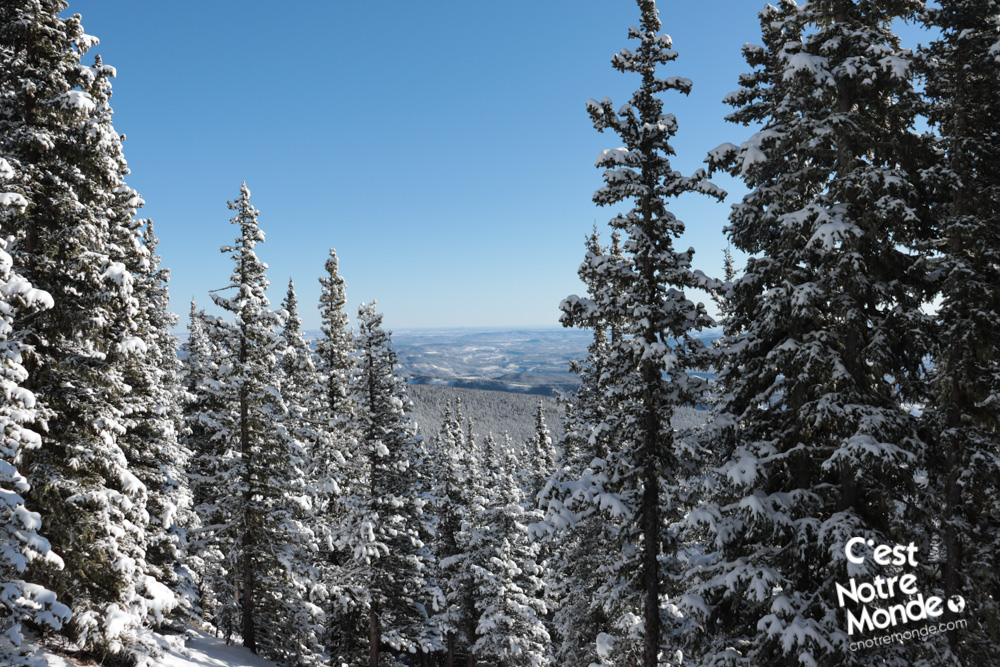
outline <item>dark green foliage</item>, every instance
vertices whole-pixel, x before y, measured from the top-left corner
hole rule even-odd
[[[939,584],[943,596],[962,595],[966,601],[967,629],[947,633],[948,656],[958,664],[977,664],[992,661],[1000,634],[1000,581],[996,566],[997,546],[1000,542],[1000,406],[995,399],[1000,392],[998,332],[1000,316],[1000,176],[996,168],[1000,147],[996,129],[1000,124],[996,82],[1000,76],[997,27],[1000,20],[1000,5],[992,1],[945,0],[926,10],[925,20],[942,32],[920,55],[919,65],[925,81],[926,113],[939,135],[940,161],[927,173],[934,192],[933,208],[937,229],[934,241],[927,245],[940,291],[936,328],[932,337],[934,362],[929,373],[923,435],[928,443],[928,484],[921,503],[928,530],[943,553]]]

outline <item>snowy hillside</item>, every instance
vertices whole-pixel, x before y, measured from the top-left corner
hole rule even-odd
[[[195,629],[189,629],[183,638],[178,636],[164,637],[157,635],[157,639],[164,651],[162,656],[156,659],[149,667],[275,667],[274,663],[259,657],[239,645],[227,645],[223,639],[217,638]],[[44,658],[48,667],[74,667],[78,665],[93,664],[78,658],[69,658],[46,649],[41,649],[37,656]]]
[[[414,404],[413,416],[418,426],[418,432],[426,438],[434,438],[438,433],[444,420],[446,403],[454,406],[457,400],[461,401],[463,416],[473,422],[474,432],[483,437],[491,433],[498,437],[507,432],[514,442],[522,443],[534,433],[534,416],[541,400],[545,419],[554,440],[558,440],[563,431],[561,420],[562,411],[555,398],[506,392],[430,385],[410,385],[406,391]]]
[[[586,357],[586,347],[591,336],[588,332],[553,327],[548,329],[508,330],[453,329],[449,330],[407,330],[394,332],[394,340],[399,355],[401,372],[409,379],[410,384],[447,386],[552,396],[557,392],[573,391],[579,384],[579,377],[569,372],[569,361]]]
[[[563,432],[562,419],[563,411],[554,397],[506,392],[432,385],[410,385],[407,392],[414,404],[413,416],[418,426],[418,432],[426,438],[434,438],[443,423],[446,404],[454,405],[457,400],[461,400],[463,416],[472,420],[475,433],[484,437],[490,433],[499,436],[505,432],[509,434],[514,442],[521,443],[533,435],[535,426],[534,420],[539,401],[542,401],[544,418],[554,441],[558,441]],[[706,422],[709,412],[685,407],[677,407],[672,423],[675,429],[686,429]]]

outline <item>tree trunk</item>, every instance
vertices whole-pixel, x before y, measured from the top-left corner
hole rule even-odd
[[[380,636],[379,619],[379,611],[377,603],[373,600],[371,607],[370,618],[370,624],[369,641],[370,645],[369,656],[369,667],[378,667],[379,657],[379,640]]]
[[[252,562],[249,556],[250,550],[250,533],[248,529],[243,536],[243,589],[242,626],[243,646],[256,655],[257,649],[255,635],[254,608],[255,600],[255,580]]]
[[[643,465],[644,469],[641,515],[643,538],[643,587],[645,594],[644,611],[645,623],[643,667],[655,667],[658,662],[661,628],[659,612],[660,585],[658,560],[661,539],[659,503],[659,471],[660,447],[667,447],[660,442],[661,415],[657,413],[658,405],[653,397],[661,382],[660,369],[652,364],[646,364],[643,373],[646,390],[646,413],[644,419]],[[653,332],[647,332],[648,340],[655,340]]]
[[[254,575],[254,565],[252,555],[252,534],[255,529],[251,506],[253,499],[250,464],[251,457],[248,416],[248,398],[245,386],[241,388],[240,401],[240,447],[243,466],[244,498],[244,523],[241,541],[243,569],[242,633],[244,646],[253,653],[257,653],[254,616],[255,594],[256,581]],[[239,358],[241,365],[245,364],[247,355],[245,334],[241,342]]]
[[[950,436],[941,440],[946,452],[945,459],[945,497],[944,542],[945,558],[943,576],[944,595],[948,601],[960,591],[964,556],[961,536],[956,528],[963,510],[962,489],[959,478],[965,462],[962,450],[966,444]],[[962,411],[968,407],[960,384],[957,377],[962,349],[956,346],[952,350],[949,360],[951,383],[948,400],[950,404],[948,408],[945,431],[953,434],[960,429]],[[954,651],[959,639],[957,630],[951,630],[947,632],[948,643]],[[943,621],[948,622],[955,620],[956,615],[945,605]]]
[[[660,631],[659,602],[659,574],[658,558],[659,534],[658,481],[655,466],[649,460],[646,465],[645,485],[642,504],[644,553],[643,558],[643,577],[645,593],[645,628],[644,667],[655,667],[658,659]]]

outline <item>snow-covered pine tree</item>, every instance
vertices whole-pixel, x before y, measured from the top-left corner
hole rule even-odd
[[[421,564],[421,578],[422,588],[415,603],[417,611],[414,628],[418,653],[410,659],[414,667],[437,667],[440,655],[446,652],[446,633],[440,618],[441,613],[446,607],[446,597],[440,585],[441,570],[435,547],[435,541],[440,529],[440,481],[441,475],[435,449],[430,441],[419,435],[415,438],[410,462],[409,477],[411,481],[411,491],[415,496],[418,509],[418,539],[421,545],[416,554]],[[471,421],[467,435],[474,446]]]
[[[331,248],[325,264],[326,275],[320,278],[321,293],[319,306],[321,318],[321,334],[316,344],[316,353],[319,359],[318,369],[323,378],[327,401],[328,418],[333,422],[341,419],[348,420],[350,415],[348,396],[349,390],[351,366],[350,356],[353,345],[346,307],[346,284],[338,269],[339,263],[335,250]]]
[[[212,350],[205,329],[205,312],[198,309],[196,301],[191,299],[187,329],[189,334],[181,347],[182,369],[181,373],[182,387],[184,391],[182,412],[184,424],[182,442],[187,449],[200,456],[206,447],[198,444],[204,440],[203,426],[199,423],[198,416],[203,410],[206,395],[200,392],[200,388],[205,380],[215,376],[217,372],[213,362],[220,356]]]
[[[317,426],[311,418],[320,408],[320,404],[326,397],[322,391],[322,382],[317,370],[315,357],[304,337],[301,318],[298,313],[298,301],[293,282],[290,278],[285,298],[282,303],[283,321],[279,351],[278,364],[281,392],[286,404],[292,413],[292,420],[298,439],[304,443],[312,443],[316,437],[315,431]]]
[[[594,331],[586,359],[570,361],[570,370],[580,376],[580,385],[577,391],[565,397],[566,411],[563,426],[565,435],[560,445],[563,451],[562,472],[556,476],[565,479],[564,473],[571,471],[580,472],[596,457],[606,458],[608,430],[594,428],[603,423],[607,414],[615,409],[606,393],[604,369],[607,365],[612,345],[620,339],[622,328],[621,312],[599,312],[594,310],[587,324]],[[600,243],[600,235],[595,225],[592,234],[587,237],[585,258],[578,269],[578,275],[587,288],[591,302],[604,294],[620,294],[615,267],[626,261],[622,252],[619,231],[612,232],[612,246],[608,249]]]
[[[852,577],[867,581],[886,572],[869,558],[860,566],[847,563],[844,543],[856,536],[876,544],[921,542],[904,520],[921,451],[915,420],[902,406],[919,375],[926,346],[923,338],[926,264],[910,248],[927,233],[921,214],[919,171],[924,150],[912,127],[918,101],[911,82],[910,57],[891,30],[892,21],[918,10],[920,3],[909,0],[865,3],[825,0],[800,5],[785,0],[760,12],[764,45],[744,45],[744,54],[753,72],[740,76],[741,89],[725,98],[736,110],[728,120],[763,127],[739,146],[724,144],[710,153],[709,163],[744,179],[750,191],[732,210],[728,232],[734,246],[749,255],[745,269],[726,296],[730,311],[717,429],[718,474],[716,494],[690,517],[689,524],[705,527],[708,552],[688,573],[689,590],[681,605],[691,624],[690,646],[699,664],[912,665],[921,647],[896,644],[850,653],[847,621],[834,586]]]
[[[457,415],[452,412],[450,402],[446,407],[443,423],[434,444],[438,473],[439,487],[436,492],[439,523],[434,548],[438,566],[438,584],[446,599],[445,607],[435,620],[441,624],[446,646],[445,666],[452,667],[461,664],[460,656],[471,656],[471,647],[475,641],[477,616],[469,551],[470,531],[469,513],[473,498],[482,492],[484,487],[483,470],[462,430],[460,400],[456,407]]]
[[[206,331],[218,356],[216,376],[205,380],[200,387],[212,396],[215,412],[198,416],[209,437],[202,443],[218,458],[213,469],[199,471],[203,491],[208,491],[198,507],[206,547],[202,555],[210,567],[218,568],[214,581],[202,582],[222,588],[214,591],[214,599],[222,604],[213,622],[227,637],[238,630],[247,649],[284,662],[296,659],[303,643],[285,634],[287,629],[273,620],[297,617],[302,602],[289,569],[303,535],[296,512],[304,494],[303,449],[286,426],[287,408],[277,386],[277,328],[283,324],[280,314],[268,308],[266,266],[256,255],[255,246],[264,240],[246,183],[242,184],[239,198],[227,205],[236,213],[230,221],[241,229],[234,245],[222,247],[222,252],[231,254],[234,264],[230,285],[211,294],[215,304],[233,315],[232,323],[216,317],[205,318]],[[228,298],[219,292],[234,290]]]
[[[190,306],[187,339],[182,346],[183,359],[183,378],[185,393],[183,409],[184,424],[181,443],[191,454],[186,471],[194,512],[193,528],[189,532],[189,563],[198,580],[198,605],[202,619],[229,640],[236,630],[235,590],[231,585],[231,578],[224,564],[225,558],[221,549],[227,542],[216,538],[216,531],[225,525],[226,517],[218,502],[220,493],[218,486],[231,464],[226,454],[226,441],[223,424],[218,421],[218,416],[225,413],[225,395],[214,379],[219,377],[219,364],[225,359],[210,333],[214,326],[193,299]]]
[[[722,329],[724,333],[734,333],[728,329],[731,309],[726,295],[732,288],[732,284],[739,272],[736,266],[731,246],[727,245],[723,250],[723,276],[724,282],[716,291],[713,296],[719,311]]]
[[[325,588],[325,610],[328,622],[323,642],[332,655],[348,656],[358,654],[361,649],[353,643],[366,629],[358,627],[356,632],[346,631],[347,626],[356,627],[362,620],[350,592],[345,589],[344,574],[341,569],[344,560],[336,544],[346,510],[340,497],[352,487],[347,475],[352,437],[352,410],[349,400],[349,390],[353,341],[346,310],[346,284],[338,269],[339,263],[335,252],[332,248],[324,265],[325,275],[319,278],[321,289],[319,304],[322,330],[315,344],[314,364],[317,376],[310,418],[314,423],[316,440],[310,444],[308,478],[315,494],[314,529],[320,549],[316,563],[320,580]]]
[[[476,610],[475,641],[471,649],[475,661],[505,667],[523,666],[544,667],[550,664],[550,637],[542,620],[547,610],[546,604],[536,593],[542,590],[541,570],[536,561],[538,546],[529,540],[527,500],[522,490],[517,458],[511,447],[497,453],[499,460],[491,461],[490,485],[470,497],[466,530],[469,567],[472,576],[473,598]]]
[[[537,502],[537,497],[546,482],[555,469],[555,451],[550,432],[544,420],[544,404],[540,398],[535,415],[535,432],[525,445],[522,466],[530,478],[525,492],[528,502],[534,506]]]
[[[162,624],[179,601],[167,583],[184,586],[185,573],[174,571],[174,563],[184,558],[177,548],[179,536],[166,534],[173,528],[181,491],[176,473],[183,469],[185,454],[177,447],[176,412],[171,415],[176,349],[168,330],[176,318],[170,313],[166,284],[168,272],[159,273],[160,259],[154,255],[157,242],[150,222],[136,219],[137,208],[145,204],[137,192],[126,186],[122,177],[128,172],[122,149],[122,137],[114,130],[111,104],[111,79],[116,73],[97,55],[85,89],[95,104],[87,132],[95,153],[107,156],[104,164],[116,166],[106,174],[98,172],[94,180],[104,185],[99,205],[108,218],[108,266],[104,276],[117,286],[119,299],[126,307],[116,311],[107,333],[107,360],[120,375],[122,392],[114,398],[124,431],[117,438],[131,472],[141,485],[138,489],[143,532],[132,551],[131,584],[122,591],[131,617],[129,625],[145,627]],[[160,649],[149,633],[141,633],[131,642],[141,641],[145,653],[157,653]],[[151,565],[150,554],[159,562]]]
[[[342,588],[339,557],[334,543],[346,510],[338,498],[350,488],[350,481],[345,477],[350,449],[352,421],[352,409],[349,399],[349,381],[353,343],[346,307],[346,282],[337,269],[339,264],[335,251],[331,249],[325,264],[325,275],[319,278],[321,289],[319,305],[321,320],[321,333],[315,344],[316,366],[320,385],[314,388],[318,393],[312,418],[317,424],[318,440],[312,445],[309,478],[316,491],[315,524],[325,555],[320,564],[322,571],[321,580],[326,582],[328,599],[326,606],[328,621],[326,644],[333,650],[335,644],[349,654],[354,650],[343,646],[345,615],[352,615],[350,597]]]
[[[409,414],[412,408],[402,380],[396,373],[397,359],[388,333],[381,328],[382,317],[373,303],[359,307],[358,323],[349,399],[355,408],[354,429],[357,440],[350,459],[352,486],[342,499],[346,510],[338,542],[350,560],[344,564],[346,585],[350,587],[355,611],[360,610],[367,623],[368,667],[394,662],[384,645],[399,653],[417,652],[423,618],[419,608],[425,584],[423,577],[423,545],[419,537],[423,501],[416,495],[412,467],[417,448],[414,426]],[[361,664],[363,656],[353,655],[340,658],[353,664]]]
[[[524,445],[521,455],[515,458],[518,478],[522,480],[522,490],[524,497],[524,514],[520,521],[527,524],[534,524],[544,519],[544,511],[540,508],[543,503],[542,493],[556,469],[556,451],[548,427],[545,422],[543,402],[540,398],[535,413],[535,432]],[[552,545],[544,541],[532,544],[532,562],[531,567],[534,571],[533,580],[538,587],[525,590],[526,594],[538,600],[544,610],[541,619],[548,630],[554,610],[549,590],[549,560],[553,553]],[[504,467],[509,461],[503,460],[492,462],[502,474]],[[523,482],[527,478],[527,485]]]
[[[550,478],[539,496],[540,505],[546,511],[546,520],[533,526],[533,537],[549,544],[552,551],[548,565],[549,594],[556,604],[553,619],[553,663],[561,665],[586,665],[598,663],[596,637],[610,627],[609,618],[615,612],[612,605],[607,608],[598,592],[605,574],[606,556],[615,542],[609,523],[593,502],[579,503],[574,496],[581,481],[593,472],[591,465],[595,459],[603,462],[608,457],[610,432],[598,427],[615,408],[606,393],[604,369],[610,352],[610,340],[618,340],[621,324],[594,320],[590,323],[594,334],[585,360],[572,362],[569,367],[580,377],[581,383],[577,391],[565,397],[564,434],[560,443],[563,454],[562,465]],[[603,247],[596,227],[586,241],[586,257],[578,271],[592,298],[614,288],[607,269],[622,259],[618,232],[614,234],[611,249]],[[575,510],[571,514],[565,509],[567,505]]]
[[[326,566],[330,551],[322,542],[326,531],[318,523],[316,515],[319,492],[314,480],[307,475],[301,488],[301,503],[290,505],[290,517],[297,539],[289,544],[285,558],[296,603],[289,608],[290,614],[277,622],[283,627],[284,644],[282,648],[286,664],[307,665],[321,658],[325,638],[325,614],[321,605],[327,604],[329,593],[325,577],[329,576]],[[282,305],[283,323],[279,344],[277,381],[288,411],[284,426],[304,449],[302,472],[312,471],[311,454],[326,436],[326,426],[312,419],[324,399],[321,380],[317,372],[313,353],[303,335],[294,283],[291,279]]]
[[[196,615],[197,593],[194,575],[187,565],[186,530],[194,520],[192,500],[185,473],[190,453],[179,441],[182,418],[180,401],[180,361],[177,354],[177,338],[169,331],[177,322],[177,317],[169,311],[169,270],[162,267],[156,251],[158,243],[152,221],[146,221],[141,233],[142,244],[129,253],[123,253],[123,260],[133,279],[133,309],[120,317],[119,326],[131,328],[131,336],[120,343],[132,352],[120,357],[124,381],[131,387],[123,406],[125,432],[121,439],[132,471],[146,488],[149,523],[146,538],[146,560],[148,571],[143,577],[140,590],[147,599],[147,625],[159,625],[178,604],[181,614],[190,618]]]
[[[56,568],[62,567],[62,560],[50,550],[49,542],[38,533],[41,528],[40,515],[26,507],[23,496],[30,488],[29,481],[17,470],[27,451],[40,446],[40,436],[30,428],[37,416],[33,394],[21,386],[29,375],[23,365],[26,344],[11,325],[21,311],[35,311],[53,306],[50,295],[34,288],[15,271],[11,257],[6,251],[7,241],[0,237],[0,359],[0,394],[4,397],[0,404],[0,548],[0,660],[3,664],[18,667],[36,664],[23,645],[22,622],[29,621],[40,627],[58,630],[70,619],[70,609],[58,601],[52,591],[22,578],[30,561],[46,558]],[[10,216],[22,214],[28,203],[23,196],[0,186],[0,229],[7,229]],[[15,173],[7,161],[0,158],[0,182],[13,184]]]
[[[927,117],[940,135],[941,162],[931,171],[938,196],[934,216],[940,229],[932,248],[935,273],[942,276],[933,352],[934,362],[929,374],[930,395],[925,413],[930,493],[927,503],[935,533],[939,534],[943,555],[940,586],[947,600],[956,595],[964,596],[967,627],[947,633],[948,646],[957,664],[987,664],[1000,653],[1000,581],[995,564],[1000,542],[1000,401],[1000,372],[996,363],[1000,356],[1000,233],[1000,177],[995,166],[1000,147],[996,129],[1000,123],[1000,107],[995,84],[1000,78],[1000,4],[994,0],[943,0],[926,9],[925,22],[940,31],[940,37],[921,53],[920,63],[928,102]],[[942,620],[956,620],[950,609]]]
[[[691,333],[714,324],[703,306],[687,299],[686,288],[712,289],[714,282],[690,266],[694,250],[677,251],[673,244],[685,228],[666,208],[667,199],[692,191],[721,198],[725,194],[708,181],[703,170],[687,178],[672,169],[668,158],[675,153],[669,142],[678,127],[675,117],[664,113],[659,94],[672,89],[687,94],[692,82],[680,77],[658,78],[657,67],[677,59],[670,36],[659,34],[661,25],[654,1],[640,0],[641,27],[629,29],[629,37],[640,42],[636,52],[625,48],[611,60],[615,69],[641,75],[642,85],[616,113],[610,99],[588,101],[587,108],[596,129],[615,131],[625,146],[601,152],[596,164],[604,170],[605,186],[594,193],[595,204],[614,205],[631,200],[634,208],[611,219],[610,225],[624,234],[623,260],[611,261],[605,256],[591,258],[595,270],[614,273],[605,281],[610,288],[587,300],[572,295],[561,304],[564,325],[588,327],[620,321],[621,336],[612,342],[606,368],[605,398],[618,408],[594,428],[610,432],[613,442],[600,474],[586,476],[593,486],[585,497],[606,507],[622,522],[612,560],[621,564],[608,598],[621,602],[622,614],[611,621],[625,640],[616,652],[618,661],[631,660],[630,652],[638,650],[646,667],[658,664],[668,629],[663,627],[661,599],[671,578],[665,568],[674,561],[680,547],[668,526],[680,517],[683,494],[677,483],[693,463],[691,448],[672,433],[671,419],[675,406],[701,403],[706,382],[689,372],[709,367],[712,350]],[[631,609],[642,608],[642,620],[637,624]]]
[[[0,6],[0,149],[18,174],[17,190],[26,200],[25,214],[11,221],[15,238],[9,249],[28,281],[53,295],[54,308],[20,318],[15,324],[33,348],[26,360],[27,385],[37,396],[43,442],[23,463],[33,486],[27,500],[42,514],[54,548],[67,565],[59,571],[36,561],[33,576],[57,592],[75,613],[64,631],[97,654],[115,654],[125,649],[137,660],[158,649],[140,627],[148,617],[151,592],[145,563],[146,489],[129,468],[123,411],[129,400],[122,362],[140,350],[131,325],[120,320],[134,315],[134,280],[127,267],[141,261],[134,214],[142,200],[125,183],[126,168],[119,136],[111,125],[110,82],[115,71],[96,58],[92,66],[82,65],[81,58],[97,40],[83,32],[79,16],[60,17],[67,4],[59,0],[17,0]]]

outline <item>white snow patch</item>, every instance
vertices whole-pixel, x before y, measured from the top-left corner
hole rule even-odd
[[[72,108],[81,110],[86,113],[90,113],[96,108],[96,104],[88,94],[81,91],[71,90],[64,94],[64,106],[68,108]]]
[[[137,354],[143,355],[147,353],[148,348],[145,342],[141,338],[135,337],[128,337],[118,345],[119,351],[126,355]]]
[[[596,639],[596,651],[599,658],[603,661],[609,661],[614,655],[615,637],[606,633],[599,633]]]
[[[146,492],[146,487],[137,477],[127,470],[122,470],[120,476],[120,477],[124,493],[131,494],[137,492]]]
[[[131,283],[131,277],[125,265],[119,262],[111,262],[101,277],[109,279],[121,286],[127,284]]]
[[[798,72],[804,71],[812,74],[816,83],[821,84],[831,78],[827,70],[829,62],[826,57],[816,56],[802,52],[798,52],[793,54],[786,54],[785,57],[787,68],[783,77],[785,81],[791,80]]]
[[[26,208],[28,203],[24,196],[17,193],[4,192],[0,194],[0,207],[14,207],[22,209]]]
[[[177,605],[177,599],[173,592],[166,586],[150,576],[145,575],[140,579],[140,583],[146,594],[146,601],[147,607],[158,621],[162,622],[163,616]]]
[[[738,147],[731,143],[726,142],[708,152],[708,156],[712,161],[717,162],[727,159],[731,155],[738,153]]]
[[[225,640],[211,636],[201,631],[190,628],[185,632],[183,646],[178,637],[166,637],[154,635],[164,654],[151,660],[150,667],[276,667],[274,663],[257,656],[240,645],[227,645]],[[41,649],[39,653],[49,667],[77,667],[75,663],[46,649]]]
[[[118,605],[110,605],[107,610],[104,624],[106,636],[113,638],[117,637],[133,622],[137,620],[133,615],[123,610]]]

